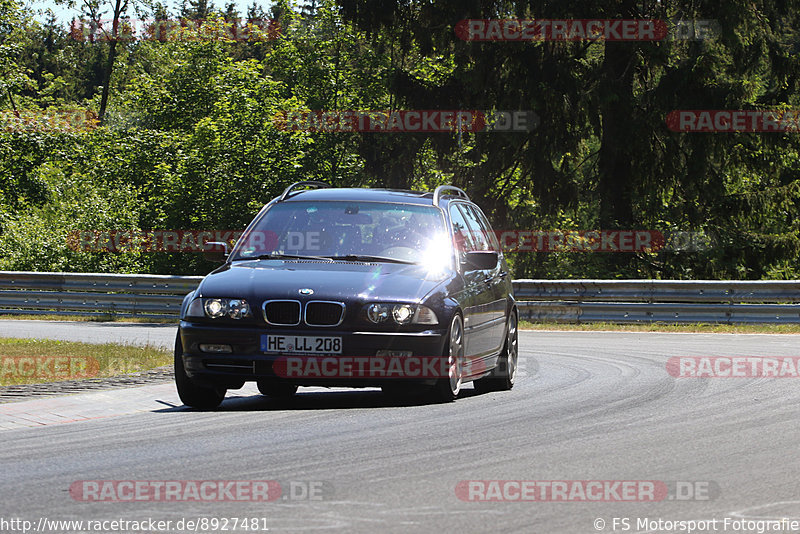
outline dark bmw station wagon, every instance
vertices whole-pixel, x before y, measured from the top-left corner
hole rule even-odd
[[[487,218],[460,188],[441,185],[433,193],[397,190],[333,188],[321,182],[300,182],[292,185],[260,211],[226,257],[225,263],[210,274],[184,300],[175,351],[175,378],[180,399],[188,406],[211,409],[221,403],[228,389],[240,389],[246,381],[255,381],[261,394],[288,398],[301,386],[381,387],[389,395],[420,389],[439,402],[456,399],[463,383],[473,381],[479,391],[508,390],[514,385],[518,355],[517,311],[507,265]]]

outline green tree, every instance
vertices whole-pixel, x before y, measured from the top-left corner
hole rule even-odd
[[[770,1],[750,3],[608,0],[589,6],[574,2],[414,2],[383,0],[378,7],[365,0],[338,0],[344,19],[373,34],[392,37],[392,75],[387,85],[399,108],[532,109],[541,116],[541,125],[529,134],[467,135],[460,151],[453,139],[430,139],[441,169],[491,211],[496,224],[502,227],[511,222],[533,226],[709,230],[719,237],[713,250],[695,254],[621,255],[518,255],[517,274],[550,275],[758,277],[772,276],[775,268],[797,260],[796,136],[790,135],[746,134],[692,135],[668,132],[664,117],[674,109],[742,109],[796,105],[798,68],[797,41],[793,33],[799,13],[796,2]],[[722,32],[712,41],[669,39],[657,42],[464,42],[455,35],[454,24],[466,18],[654,18],[668,21],[676,17],[717,19]],[[394,167],[410,168],[427,145],[413,138],[365,139],[360,152],[369,161],[391,161]],[[439,64],[436,72],[419,68],[424,58]]]

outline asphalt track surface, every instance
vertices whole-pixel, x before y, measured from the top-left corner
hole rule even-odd
[[[754,523],[723,526],[723,520],[800,518],[798,427],[800,381],[789,378],[675,379],[665,371],[670,356],[800,356],[799,336],[709,334],[527,331],[520,334],[522,374],[513,391],[478,395],[468,385],[455,403],[439,405],[411,402],[406,405],[391,404],[376,390],[302,389],[293,404],[282,404],[259,396],[252,387],[231,393],[218,411],[198,412],[162,400],[159,408],[131,414],[0,432],[0,519],[77,519],[88,520],[139,519],[172,520],[206,518],[260,518],[270,532],[527,532],[550,533],[633,532],[688,532],[680,529],[638,528],[637,520],[718,520],[717,527],[695,532],[758,532]],[[317,484],[323,489],[321,500],[281,498],[273,502],[79,502],[69,495],[70,484],[80,480],[277,480],[285,488]],[[470,502],[459,499],[455,488],[463,480],[592,480],[665,481],[698,488],[711,487],[709,498],[667,499],[657,502]],[[135,343],[172,344],[174,326],[2,321],[0,335]],[[119,401],[127,390],[107,391],[107,398]],[[168,385],[148,386],[166,398]],[[72,401],[91,401],[90,393],[71,397]]]

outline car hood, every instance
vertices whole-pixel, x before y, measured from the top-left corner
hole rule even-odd
[[[198,289],[197,296],[214,297],[244,298],[254,303],[268,299],[296,299],[304,297],[310,299],[347,301],[355,299],[366,302],[372,300],[407,302],[420,301],[438,286],[454,276],[454,272],[432,273],[421,266],[389,263],[329,262],[310,260],[252,260],[227,264],[204,278]],[[313,295],[300,295],[299,289],[313,289]]]

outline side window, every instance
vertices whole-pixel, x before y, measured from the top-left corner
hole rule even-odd
[[[462,212],[465,219],[475,246],[473,250],[484,251],[492,250],[489,243],[487,232],[483,225],[480,221],[476,212],[470,205],[464,204],[459,204],[459,208]]]
[[[496,235],[492,229],[488,220],[481,210],[476,205],[466,205],[465,208],[472,212],[479,223],[489,244],[490,250],[500,252],[500,246]]]
[[[451,204],[449,210],[457,252],[462,253],[477,250],[472,230],[469,226],[463,214],[456,204]]]

